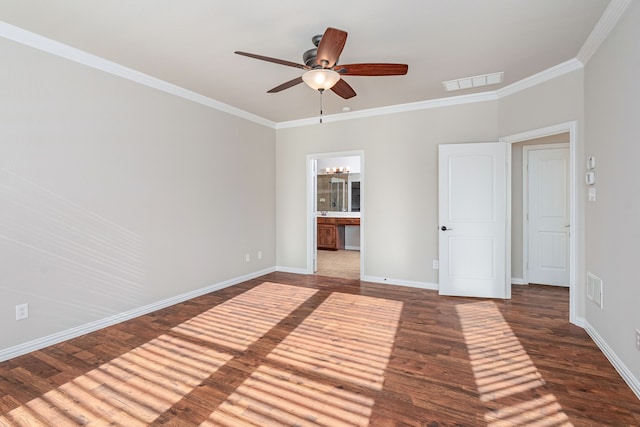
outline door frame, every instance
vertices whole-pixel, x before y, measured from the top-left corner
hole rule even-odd
[[[570,294],[569,309],[569,321],[574,324],[579,325],[576,310],[577,303],[576,284],[577,267],[578,259],[577,236],[582,225],[579,220],[577,212],[578,202],[578,193],[576,176],[577,170],[577,121],[572,121],[535,129],[502,137],[498,140],[511,144],[567,132],[569,133],[570,171],[570,198],[569,202],[570,206],[570,224],[572,224],[572,232],[569,239],[570,249],[570,257],[569,261],[570,275],[570,279],[569,290]]]
[[[316,205],[316,192],[314,174],[317,174],[317,160],[322,159],[359,156],[360,160],[360,281],[364,276],[364,264],[365,242],[364,235],[365,215],[364,190],[366,186],[365,177],[364,150],[355,150],[351,151],[308,154],[306,159],[307,169],[307,253],[306,274],[314,274],[317,263],[317,236],[316,213],[315,209]]]
[[[522,147],[523,156],[522,157],[522,187],[522,204],[523,202],[522,211],[523,216],[522,221],[522,231],[523,235],[522,246],[522,261],[523,281],[525,284],[529,283],[529,253],[528,249],[529,241],[529,223],[528,219],[529,205],[528,197],[529,195],[529,187],[528,160],[529,152],[542,149],[555,149],[570,148],[570,143],[556,143],[527,145]],[[569,250],[569,257],[571,260],[571,244]],[[568,271],[571,275],[571,264]],[[571,171],[568,172],[571,176]],[[572,234],[570,229],[570,236]]]

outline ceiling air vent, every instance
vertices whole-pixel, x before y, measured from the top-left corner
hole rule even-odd
[[[495,73],[487,74],[477,76],[469,77],[453,80],[443,82],[443,85],[446,91],[452,91],[479,87],[488,85],[499,84],[503,82],[504,72],[499,72]]]

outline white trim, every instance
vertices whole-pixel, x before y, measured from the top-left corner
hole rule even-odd
[[[575,322],[574,324],[584,329],[585,329],[586,321],[583,317],[580,317],[576,316]]]
[[[576,56],[577,59],[586,65],[593,55],[597,50],[602,42],[607,38],[609,34],[615,27],[618,21],[631,2],[631,0],[611,0],[604,12]]]
[[[433,290],[437,291],[439,289],[439,285],[435,283],[413,281],[400,279],[389,278],[373,276],[362,276],[361,280],[368,282],[396,286],[404,286],[423,289],[429,290]]]
[[[576,128],[576,122],[572,121],[549,126],[542,128],[527,131],[499,138],[499,141],[510,143],[520,142],[535,139],[567,132],[576,132],[571,130]]]
[[[528,199],[529,195],[529,187],[528,164],[529,151],[544,149],[565,148],[570,148],[570,143],[552,143],[550,144],[544,144],[526,145],[522,147],[522,247],[522,264],[523,280],[529,283],[529,223],[528,219],[529,205]]]
[[[588,322],[584,320],[584,329],[604,354],[623,379],[640,400],[640,381],[623,362],[606,342]]]
[[[526,285],[529,283],[523,280],[525,279],[519,278],[513,278],[512,276],[511,280],[511,284],[514,285]]]
[[[165,308],[228,287],[274,272],[275,268],[268,268],[255,272],[228,280],[153,303],[76,327],[4,349],[0,350],[0,362],[16,357],[89,333]]]
[[[506,171],[505,205],[506,211],[505,220],[505,272],[504,281],[506,289],[505,290],[505,299],[512,299],[512,287],[510,281],[512,272],[511,269],[512,262],[511,257],[512,249],[511,245],[512,241],[512,208],[511,210],[512,202],[512,145],[505,143]]]
[[[482,92],[482,93],[443,98],[403,104],[382,107],[353,112],[328,115],[323,115],[323,123],[326,123],[392,114],[397,113],[465,104],[479,102],[497,100],[496,92]],[[281,129],[299,127],[319,124],[319,116],[317,117],[281,122],[276,123],[276,129]]]
[[[570,223],[574,232],[570,234],[570,294],[569,321],[574,324],[577,324],[577,288],[576,277],[578,269],[578,253],[577,240],[578,230],[582,230],[582,225],[578,219],[578,190],[576,176],[579,170],[577,160],[577,121],[572,121],[532,130],[499,138],[499,140],[508,143],[514,143],[549,136],[569,131],[570,165]]]
[[[309,274],[307,270],[307,269],[294,268],[282,266],[276,266],[275,271],[280,272],[296,274],[303,275],[307,275]]]
[[[0,21],[0,36],[5,38],[46,52],[123,78],[206,106],[253,122],[271,128],[275,129],[276,123],[261,117],[189,90],[124,66],[78,49]]]
[[[572,72],[579,69],[583,68],[583,64],[581,62],[574,58],[530,76],[519,81],[497,90],[497,97],[502,98],[530,88],[558,77]]]

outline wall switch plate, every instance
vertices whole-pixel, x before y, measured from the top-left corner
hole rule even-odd
[[[29,315],[28,310],[28,303],[23,303],[25,304],[20,304],[15,306],[16,316],[16,320],[20,320],[27,319]]]
[[[590,187],[588,190],[588,201],[596,201],[596,188],[594,187]]]
[[[439,260],[433,260],[432,268],[436,270],[439,269]]]
[[[590,171],[585,174],[585,183],[588,185],[594,185],[595,183],[595,172],[591,171]]]
[[[260,249],[257,253],[257,258],[258,260],[262,260],[263,256],[262,250],[261,252]]]
[[[245,258],[246,262],[250,262],[251,259],[250,254],[251,253],[247,253],[245,256]]]

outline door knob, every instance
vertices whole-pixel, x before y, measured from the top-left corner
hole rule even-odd
[[[449,231],[454,229],[451,228],[447,228],[447,227],[443,225],[441,228],[442,231]]]

